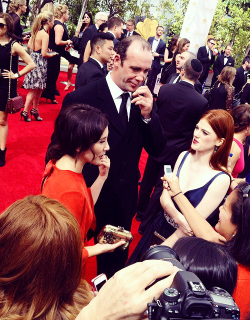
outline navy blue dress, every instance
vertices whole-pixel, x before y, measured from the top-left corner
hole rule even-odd
[[[154,236],[154,232],[157,232],[165,238],[167,238],[173,234],[177,230],[167,222],[164,213],[163,208],[155,218],[150,225],[144,232],[142,237],[138,244],[127,263],[129,265],[139,261],[142,255],[152,244]],[[195,208],[197,207],[205,195],[210,185],[218,176],[222,174],[227,174],[224,172],[219,172],[203,186],[199,188],[187,191],[184,194],[193,206]],[[206,220],[213,226],[218,222],[219,212],[219,208],[220,204],[208,217]],[[179,177],[182,167],[190,151],[187,151],[182,160],[178,168],[177,173],[177,177]],[[176,208],[179,209],[175,203]]]

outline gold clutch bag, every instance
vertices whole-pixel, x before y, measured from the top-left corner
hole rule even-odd
[[[119,227],[117,227],[110,225],[105,225],[99,234],[97,238],[97,241],[100,243],[104,243],[113,244],[118,242],[122,240],[126,241],[126,243],[120,247],[119,248],[123,250],[125,250],[131,242],[133,238],[132,233],[129,231],[123,229],[125,228],[117,226]]]

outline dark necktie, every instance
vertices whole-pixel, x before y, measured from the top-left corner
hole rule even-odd
[[[122,97],[122,102],[120,108],[119,114],[121,118],[124,128],[127,129],[128,122],[128,118],[126,104],[127,106],[127,101],[130,95],[128,94],[130,93],[124,93],[120,96]]]

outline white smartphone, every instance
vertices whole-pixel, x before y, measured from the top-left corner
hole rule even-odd
[[[164,165],[164,173],[167,177],[172,178],[172,170],[170,165]]]
[[[91,280],[91,283],[93,291],[99,291],[103,285],[107,282],[107,278],[105,274],[103,273],[99,275]]]

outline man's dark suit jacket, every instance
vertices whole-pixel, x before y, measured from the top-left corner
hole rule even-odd
[[[246,77],[244,75],[245,70],[244,70],[242,66],[236,69],[236,75],[235,79],[233,83],[233,85],[235,88],[235,94],[239,93],[246,82]]]
[[[118,113],[107,84],[106,78],[102,78],[68,94],[63,101],[62,109],[66,106],[77,103],[86,103],[101,110],[108,115],[109,123],[109,135],[108,140],[110,147],[108,154],[112,163],[108,177],[102,189],[101,193],[95,206],[95,211],[97,219],[97,227],[96,232],[98,233],[105,224],[112,224],[116,226],[120,225],[129,230],[131,226],[132,219],[136,211],[136,207],[138,186],[138,164],[143,146],[149,154],[156,155],[160,153],[163,148],[165,139],[159,120],[158,116],[154,110],[152,112],[152,119],[149,124],[145,124],[142,119],[140,109],[138,106],[132,104],[129,123],[127,133],[123,127],[121,119]],[[89,166],[86,171],[87,175],[93,182],[98,175],[98,168],[95,166]]]
[[[160,69],[161,67],[160,62],[162,58],[163,60],[166,47],[166,43],[161,39],[160,38],[158,45],[156,49],[156,52],[159,53],[159,57],[154,57],[154,59],[152,63],[152,67],[153,66]],[[152,47],[153,42],[155,38],[156,37],[150,37],[149,36],[148,41]]]
[[[190,148],[194,130],[196,125],[204,112],[207,110],[208,102],[202,95],[196,92],[193,85],[184,81],[180,81],[179,83],[163,85],[160,89],[157,100],[158,112],[159,118],[167,137],[167,141],[164,149],[160,156],[152,157],[152,158],[161,163],[166,164],[170,164],[173,168],[178,157],[181,152]]]
[[[79,52],[80,54],[78,66],[79,68],[83,63],[83,58],[85,49],[88,41],[92,39],[92,38],[98,31],[94,23],[93,25],[89,26],[83,33],[80,45]]]
[[[122,33],[120,40],[119,38],[120,41],[125,38],[127,37],[127,35],[128,31],[125,29],[123,29],[123,35]],[[132,32],[132,36],[136,35],[140,35],[141,34],[137,33],[134,29]]]
[[[168,78],[166,82],[166,84],[172,84],[175,79],[181,74],[177,73],[173,73],[175,74],[171,74]],[[199,80],[196,80],[195,84],[194,85],[195,90],[199,93],[201,94],[202,92],[202,88],[201,84]],[[181,81],[180,77],[179,79],[176,83],[180,82]]]
[[[198,49],[197,58],[201,62],[203,66],[203,70],[201,75],[199,79],[199,80],[201,83],[202,86],[207,77],[209,72],[210,66],[214,63],[215,57],[213,54],[212,50],[210,50],[211,54],[211,61],[209,58],[209,54],[208,54],[206,46],[203,46]]]
[[[76,77],[75,88],[77,89],[86,85],[101,78],[105,75],[104,71],[101,67],[99,63],[97,61],[90,57],[88,60],[88,61],[81,65],[77,73]]]
[[[212,85],[217,81],[218,74],[219,75],[225,66],[229,66],[234,67],[235,60],[234,59],[232,56],[229,56],[227,61],[225,65],[224,62],[225,55],[223,54],[224,55],[219,55],[215,61],[213,66],[213,70],[214,74],[213,75],[212,82],[211,86]]]

